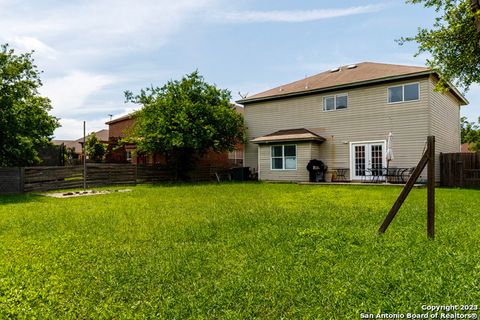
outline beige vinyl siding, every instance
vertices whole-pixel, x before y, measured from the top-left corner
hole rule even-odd
[[[285,145],[290,145],[295,144],[297,152],[297,170],[271,170],[271,146],[276,145],[283,145],[281,144],[264,144],[260,145],[260,155],[259,159],[260,171],[259,180],[266,180],[289,181],[308,181],[309,177],[306,167],[311,158],[312,143],[308,142],[292,143],[282,143]]]
[[[439,153],[449,153],[460,152],[460,105],[457,99],[450,93],[443,93],[434,91],[435,81],[432,77],[430,83],[431,90],[430,91],[430,134],[435,136],[436,144],[436,180],[440,181],[440,172]]]
[[[322,160],[322,153],[320,152],[321,148],[320,150],[321,143],[311,143],[310,147],[311,149],[311,159],[315,159]]]
[[[326,163],[330,168],[337,167],[350,167],[350,156],[349,143],[360,141],[385,140],[390,131],[394,136],[394,149],[395,159],[389,165],[399,167],[408,167],[416,165],[421,156],[428,131],[429,115],[430,81],[426,77],[421,79],[395,82],[391,83],[305,96],[245,104],[244,114],[248,133],[248,140],[274,132],[278,130],[300,128],[314,129],[327,140],[318,146],[318,152],[312,155]],[[387,102],[388,95],[387,88],[392,86],[418,82],[420,87],[420,100],[416,101],[391,104]],[[340,93],[348,93],[348,109],[323,112],[323,97]],[[254,168],[258,168],[257,146],[249,142],[245,149],[245,165]],[[262,173],[260,177],[264,178],[267,173]]]

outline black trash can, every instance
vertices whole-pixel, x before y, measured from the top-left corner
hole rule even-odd
[[[309,172],[309,181],[312,182],[324,182],[325,180],[325,174],[328,168],[321,160],[313,159],[312,158],[307,165],[307,169]]]

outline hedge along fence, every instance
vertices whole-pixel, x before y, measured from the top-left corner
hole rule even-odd
[[[83,166],[50,167],[1,168],[0,169],[0,194],[18,193],[27,192],[38,192],[83,187]],[[169,182],[175,180],[174,176],[168,169],[158,166],[154,166],[123,164],[119,164],[87,163],[87,188],[112,185]],[[215,179],[215,173],[226,169],[225,168],[215,167],[199,167],[187,172],[186,175],[189,181],[210,181]]]

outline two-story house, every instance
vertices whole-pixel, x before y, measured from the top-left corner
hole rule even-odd
[[[436,154],[443,152],[460,152],[460,106],[468,104],[464,96],[452,85],[446,93],[433,90],[439,77],[435,71],[422,67],[364,62],[337,68],[256,94],[239,101],[244,107],[244,116],[248,133],[248,141],[244,153],[244,165],[256,169],[260,180],[309,181],[309,175],[306,166],[311,159],[319,159],[331,168],[347,168],[350,180],[362,180],[368,169],[386,166],[386,142],[388,134],[392,132],[394,144],[394,159],[388,164],[392,167],[412,167],[417,164],[424,150],[427,136],[432,135],[436,136]],[[439,180],[439,164],[437,167],[437,180]]]

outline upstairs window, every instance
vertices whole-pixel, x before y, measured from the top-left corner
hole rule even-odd
[[[296,155],[296,145],[279,145],[271,147],[271,170],[296,170],[297,166]]]
[[[419,100],[419,83],[414,83],[412,84],[407,84],[388,88],[388,103],[395,103]]]
[[[325,111],[329,111],[348,108],[347,107],[348,103],[348,95],[346,94],[339,94],[335,95],[329,96],[323,98],[323,110]]]

